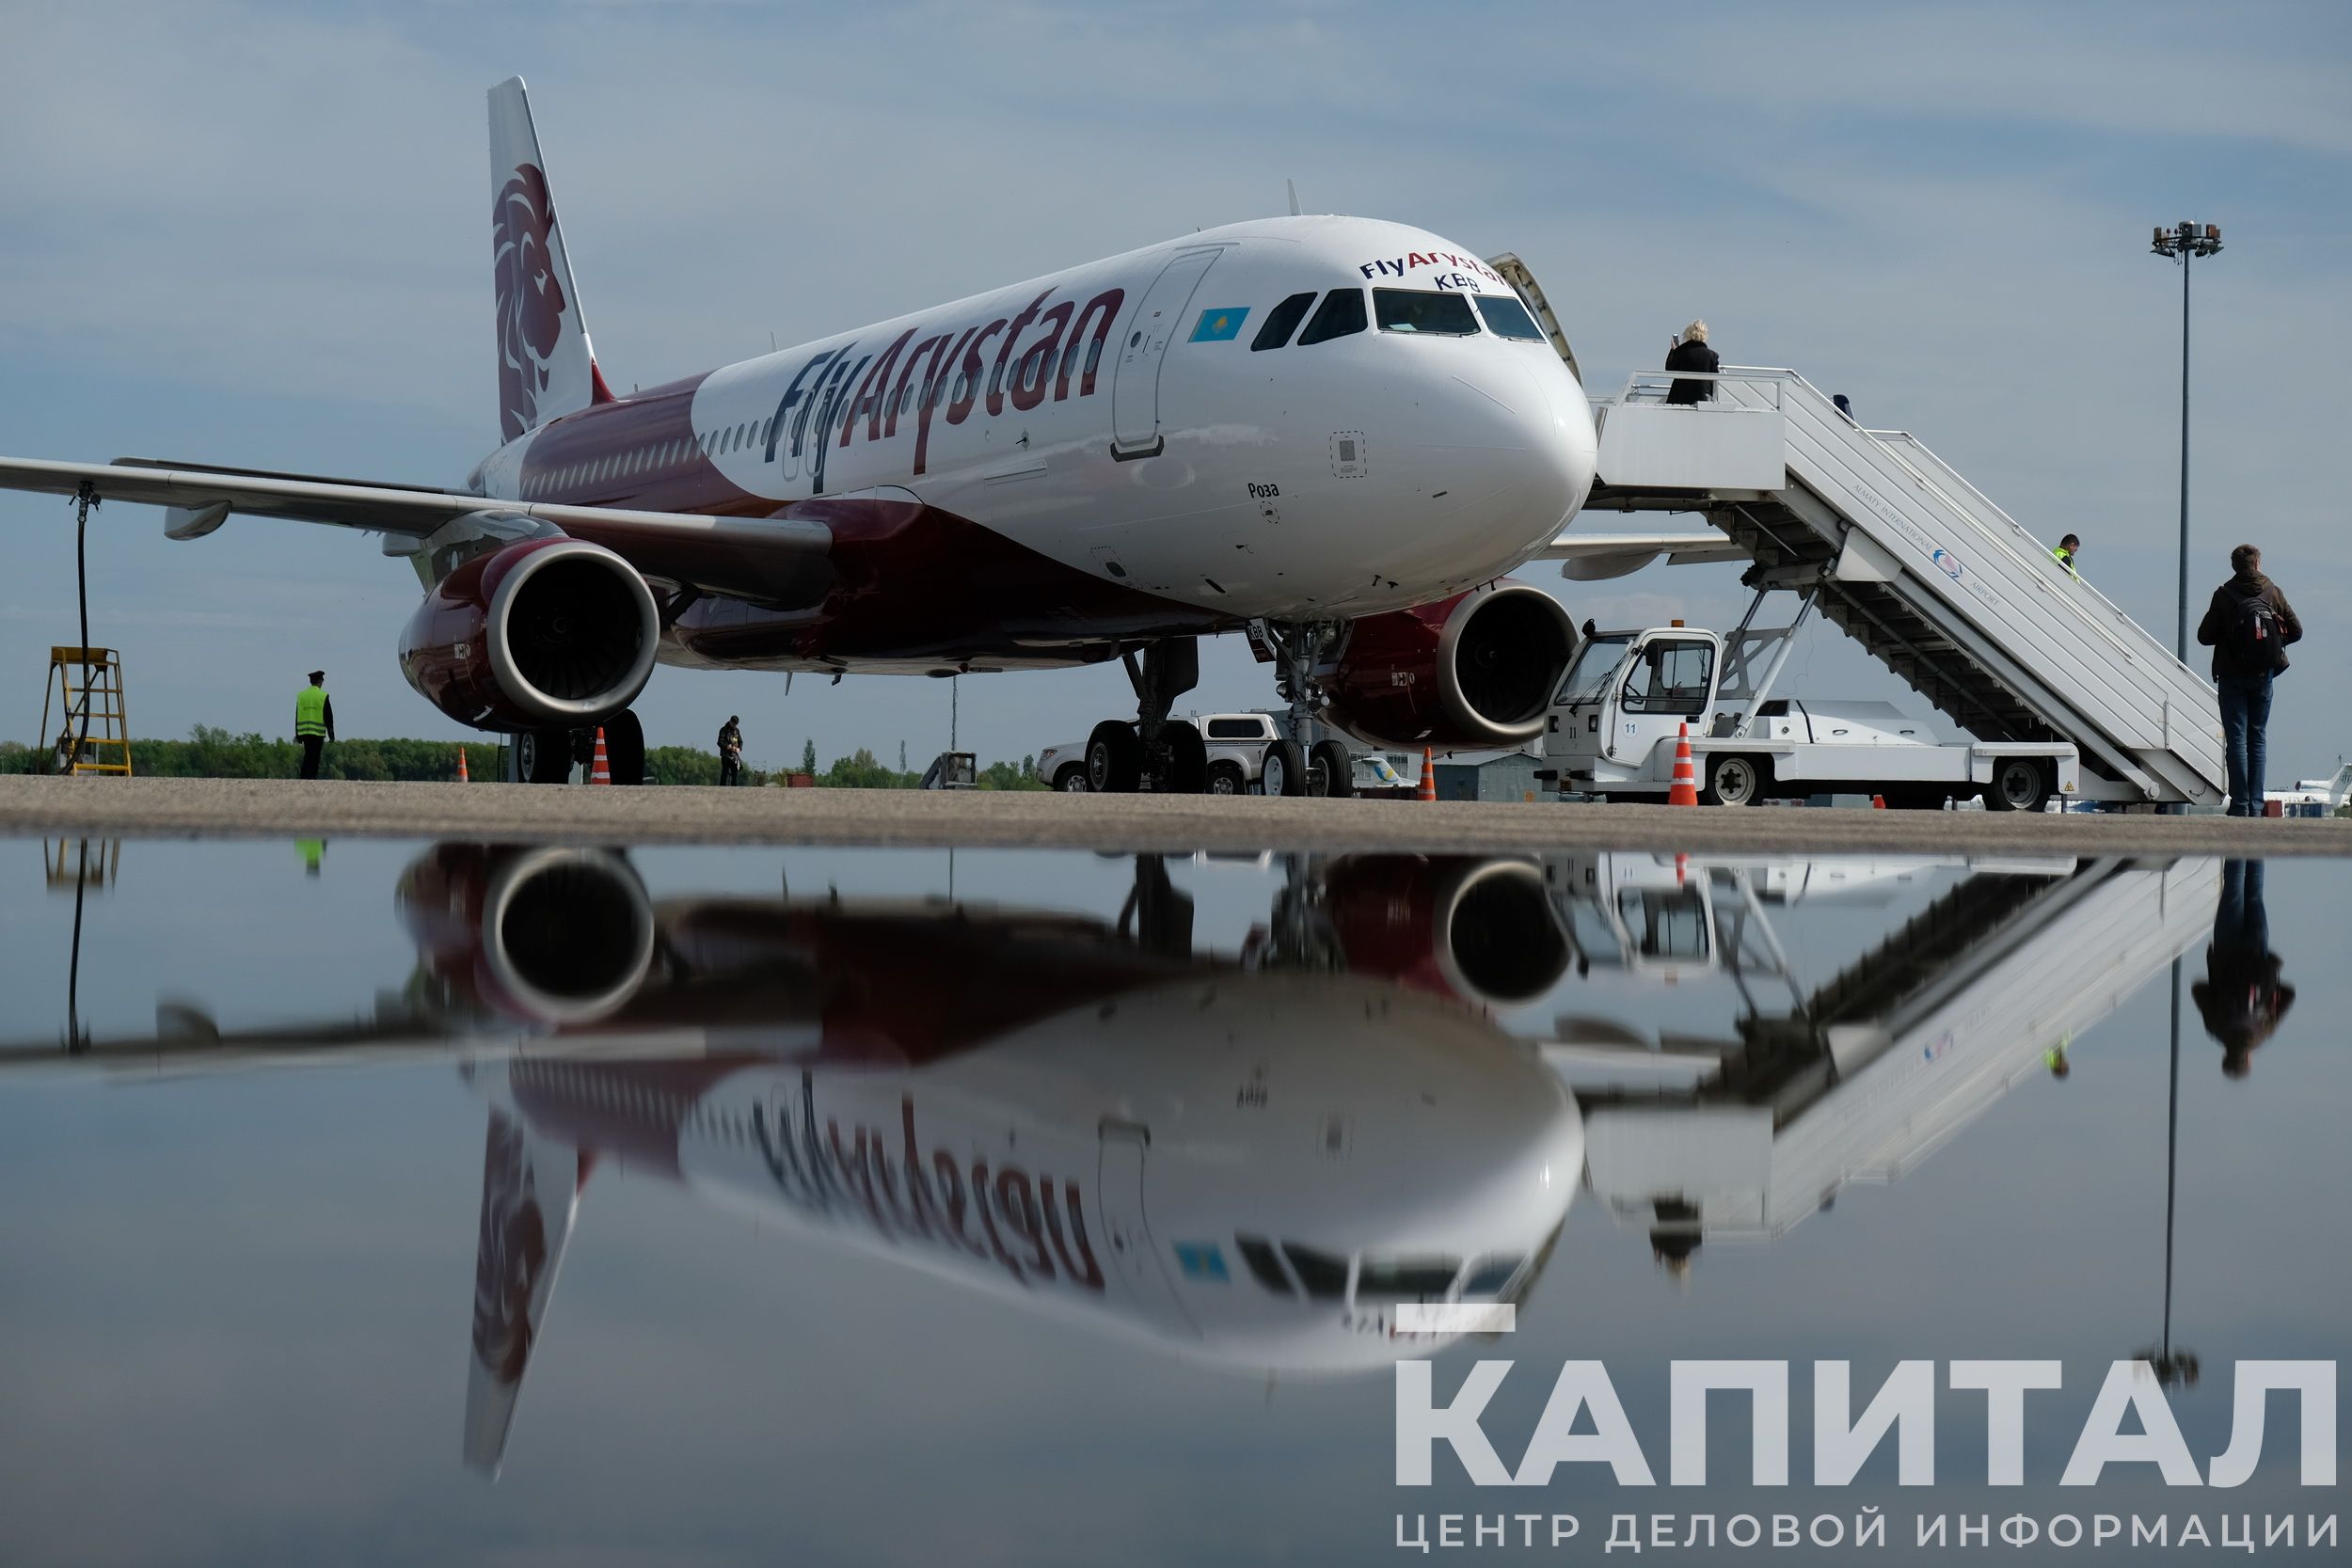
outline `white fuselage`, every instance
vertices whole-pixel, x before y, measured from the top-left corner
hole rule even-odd
[[[1334,619],[1410,607],[1507,573],[1549,541],[1582,504],[1594,473],[1596,433],[1582,388],[1545,338],[1499,333],[1497,319],[1518,325],[1518,297],[1474,252],[1402,224],[1342,217],[1288,217],[1226,226],[735,364],[667,391],[691,407],[691,456],[716,468],[738,513],[830,499],[915,501],[982,528],[1064,568],[1226,621]],[[643,448],[551,471],[530,450],[574,422],[606,420],[627,400],[556,420],[510,444],[485,465],[480,482],[490,495],[526,499],[598,494],[596,483],[658,470],[678,454],[671,436],[640,421],[632,437]],[[1468,335],[1382,327],[1377,290],[1467,299]],[[1304,343],[1335,290],[1360,293],[1364,329]],[[1276,307],[1300,293],[1312,299],[1279,347],[1253,348]]]

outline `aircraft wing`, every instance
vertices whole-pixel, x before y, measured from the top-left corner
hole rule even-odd
[[[0,457],[0,488],[73,496],[87,483],[97,498],[167,507],[167,535],[185,539],[210,533],[232,512],[424,539],[456,519],[481,515],[548,523],[569,534],[599,543],[632,560],[636,551],[654,554],[675,546],[734,547],[822,555],[832,546],[832,531],[810,520],[735,517],[497,499],[440,489],[191,465],[167,466],[149,459],[121,459],[103,465]]]
[[[1652,533],[1602,533],[1572,530],[1561,533],[1536,555],[1536,559],[1561,561],[1563,577],[1574,580],[1599,580],[1626,576],[1663,557],[1669,565],[1750,560],[1749,554],[1725,535],[1711,530]]]

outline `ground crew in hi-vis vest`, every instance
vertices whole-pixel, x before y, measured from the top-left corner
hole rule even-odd
[[[323,745],[335,737],[335,722],[330,699],[324,687],[324,672],[315,670],[309,674],[310,684],[296,693],[295,736],[303,751],[301,777],[307,780],[318,779]]]

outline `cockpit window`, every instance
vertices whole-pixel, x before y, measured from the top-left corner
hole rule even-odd
[[[1516,1255],[1499,1255],[1481,1260],[1472,1271],[1459,1292],[1464,1300],[1481,1300],[1499,1297],[1519,1267],[1524,1259]]]
[[[1378,327],[1385,331],[1459,336],[1477,334],[1480,326],[1467,297],[1455,293],[1375,289],[1374,299]]]
[[[1349,1269],[1348,1259],[1286,1242],[1281,1250],[1310,1298],[1335,1300],[1344,1298]]]
[[[1522,303],[1512,295],[1482,295],[1477,297],[1477,308],[1489,329],[1507,339],[1525,341],[1541,341],[1543,334]]]
[[[1459,1259],[1439,1257],[1384,1259],[1366,1257],[1359,1268],[1356,1296],[1358,1303],[1436,1300],[1443,1300],[1460,1266]]]
[[[1365,331],[1368,324],[1362,292],[1359,289],[1347,288],[1334,291],[1327,295],[1297,341],[1299,347]]]
[[[1554,700],[1557,705],[1594,701],[1601,695],[1606,682],[1621,661],[1633,633],[1588,636],[1581,647]]]
[[[1253,1278],[1261,1285],[1272,1291],[1287,1296],[1296,1294],[1269,1243],[1261,1236],[1236,1235],[1236,1247]]]
[[[1288,296],[1272,309],[1251,344],[1252,352],[1280,348],[1288,342],[1315,298],[1314,293],[1311,291]]]

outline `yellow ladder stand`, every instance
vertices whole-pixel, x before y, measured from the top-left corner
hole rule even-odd
[[[121,666],[118,651],[108,648],[52,645],[40,743],[47,752],[52,772],[131,776],[133,769]],[[71,738],[62,752],[49,731],[52,694],[62,694],[62,721]]]

